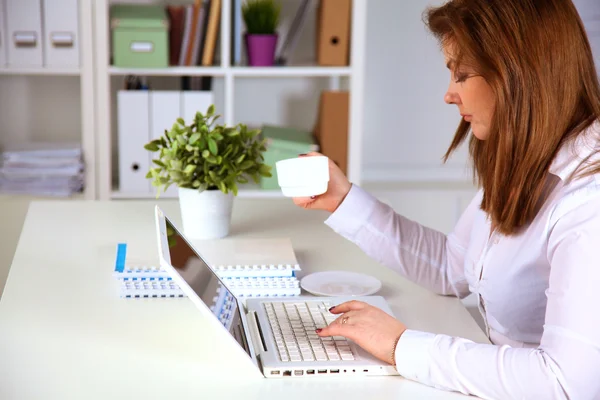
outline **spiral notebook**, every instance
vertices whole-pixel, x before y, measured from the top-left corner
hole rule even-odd
[[[274,297],[299,295],[301,291],[296,272],[300,270],[290,239],[220,239],[209,241],[198,241],[193,244],[217,273],[222,278],[235,294],[241,297]],[[128,298],[165,297],[185,297],[184,293],[162,268],[156,262],[130,257],[126,243],[118,243],[117,248],[115,265],[113,276],[121,281],[120,296]]]
[[[300,295],[301,291],[298,278],[293,277],[262,277],[258,278],[227,278],[223,280],[229,290],[238,297],[242,298],[261,297],[287,297]],[[187,296],[173,280],[150,280],[130,280],[121,282],[119,290],[120,297],[128,298],[185,297]]]
[[[288,277],[295,276],[296,272],[300,270],[290,238],[226,238],[224,239],[192,241],[192,243],[221,278],[244,276],[253,277]]]

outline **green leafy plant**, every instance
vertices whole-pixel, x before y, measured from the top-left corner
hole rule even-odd
[[[241,124],[231,127],[214,123],[221,115],[215,115],[215,108],[212,104],[205,114],[197,112],[193,121],[187,126],[182,118],[178,118],[170,130],[166,130],[163,136],[146,144],[144,148],[149,151],[158,153],[158,158],[151,160],[154,164],[146,176],[158,190],[157,197],[159,196],[161,186],[166,190],[172,183],[180,187],[200,190],[220,190],[226,194],[231,190],[236,197],[238,193],[238,184],[248,183],[250,178],[257,184],[261,176],[271,177],[271,167],[263,163],[266,139],[260,139],[260,130],[248,130],[247,125]]]
[[[246,26],[248,34],[275,34],[279,23],[281,4],[273,0],[248,0],[242,7],[242,13]]]

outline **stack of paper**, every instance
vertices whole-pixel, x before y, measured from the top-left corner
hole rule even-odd
[[[80,145],[75,143],[25,143],[5,148],[1,154],[0,171],[0,193],[25,194],[48,196],[61,196],[65,197],[82,190],[84,184],[82,151]]]

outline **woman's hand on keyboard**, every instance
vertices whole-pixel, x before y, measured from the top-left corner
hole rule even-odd
[[[301,197],[293,198],[294,203],[299,206],[308,209],[318,209],[328,211],[332,213],[337,209],[351,189],[351,184],[340,168],[329,158],[329,172],[330,178],[327,191],[321,195],[310,197]],[[313,156],[322,156],[322,154],[315,152],[304,154],[300,157]]]
[[[395,365],[395,349],[399,339],[406,329],[405,325],[382,310],[361,301],[350,301],[341,304],[330,309],[331,314],[341,314],[337,319],[328,326],[320,330],[317,330],[317,334],[322,337],[331,336],[342,336],[348,338],[373,355],[383,361]]]

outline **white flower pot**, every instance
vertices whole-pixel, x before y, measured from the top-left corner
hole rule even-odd
[[[195,239],[215,239],[224,237],[229,234],[233,202],[233,193],[224,194],[221,190],[206,190],[201,192],[197,190],[184,188],[178,188],[179,192],[179,201],[182,219],[184,233],[187,237]]]

